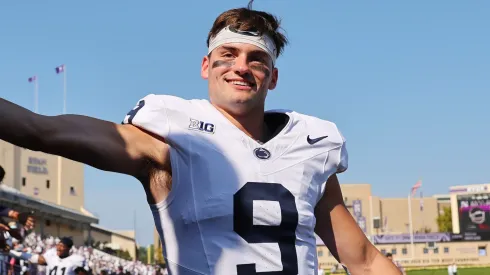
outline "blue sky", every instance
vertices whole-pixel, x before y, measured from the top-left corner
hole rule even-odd
[[[342,1],[325,1],[257,0],[254,8],[271,12],[282,18],[284,28],[291,43],[279,59],[279,85],[269,96],[267,108],[286,108],[335,121],[348,141],[350,168],[340,176],[341,183],[371,183],[375,195],[394,197],[407,196],[410,187],[421,177],[424,195],[447,193],[450,185],[490,183],[488,169],[490,162],[489,124],[490,112],[490,35],[490,1],[376,1],[357,3]],[[188,98],[202,98],[208,96],[206,83],[199,74],[201,60],[206,51],[205,42],[208,30],[217,15],[227,9],[246,5],[247,1],[226,0],[196,1],[63,1],[0,1],[0,96],[33,110],[33,86],[26,80],[33,75],[39,76],[39,112],[48,116],[62,113],[62,78],[54,73],[54,68],[62,63],[67,65],[68,112],[119,122],[140,98],[150,93],[170,94]],[[101,225],[114,229],[133,229],[133,214],[136,210],[137,238],[141,244],[151,244],[153,223],[140,183],[130,177],[85,167],[86,207],[99,216]]]

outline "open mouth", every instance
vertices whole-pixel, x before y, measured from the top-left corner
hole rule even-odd
[[[239,89],[250,90],[248,89],[253,89],[255,86],[255,84],[247,81],[245,80],[239,80],[231,79],[227,79],[226,82],[234,86]]]

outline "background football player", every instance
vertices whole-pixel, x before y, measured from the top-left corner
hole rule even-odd
[[[73,246],[73,242],[70,238],[66,238],[66,237],[61,239],[59,243],[54,247],[48,250],[44,254],[40,255],[35,253],[29,253],[18,251],[10,250],[10,255],[17,258],[28,261],[34,264],[43,265],[47,266],[47,274],[54,275],[74,275],[76,274],[75,270],[79,271],[79,267],[83,268],[85,265],[85,260],[83,256],[76,254],[70,254],[70,250]]]

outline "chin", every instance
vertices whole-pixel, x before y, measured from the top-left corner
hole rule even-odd
[[[255,109],[251,102],[247,100],[238,100],[234,102],[236,103],[230,103],[220,106],[220,107],[228,113],[235,116],[243,116],[249,114],[251,110]]]
[[[241,104],[249,104],[253,102],[256,102],[260,96],[257,91],[253,90],[248,91],[232,89],[232,90],[228,92],[229,100]]]

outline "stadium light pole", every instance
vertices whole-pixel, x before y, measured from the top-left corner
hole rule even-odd
[[[67,72],[66,65],[64,65],[63,76],[63,114],[66,114],[67,112],[66,102],[67,100],[67,83],[66,76]]]
[[[34,81],[34,112],[37,113],[38,113],[38,83],[37,76]]]
[[[409,220],[409,224],[411,249],[411,256],[413,260],[414,258],[414,237],[413,230],[412,215],[411,198],[411,191],[408,196],[408,202]]]
[[[371,242],[374,242],[374,232],[373,209],[372,195],[370,195],[369,198],[370,216],[370,234]]]
[[[67,65],[63,64],[61,65],[56,67],[55,70],[56,74],[64,73],[63,74],[63,113],[61,114],[65,115],[67,110],[66,109],[67,86],[66,73],[66,66]],[[58,193],[57,200],[60,205],[61,203],[61,195],[62,167],[62,157],[58,155],[57,159],[58,169]]]
[[[34,83],[34,112],[37,113],[38,113],[38,79],[37,75],[35,75],[28,78],[28,80],[29,83]]]

